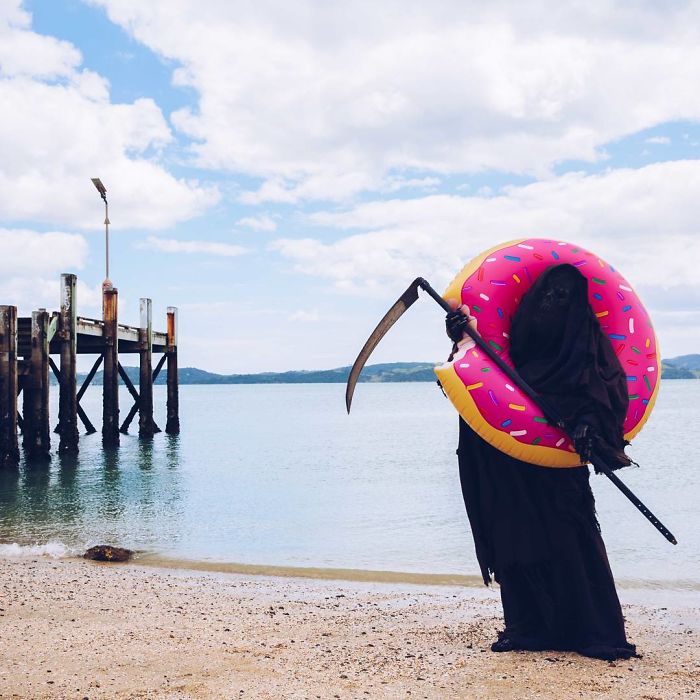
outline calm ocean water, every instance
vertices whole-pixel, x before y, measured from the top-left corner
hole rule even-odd
[[[49,468],[22,466],[17,474],[0,473],[0,554],[43,551],[80,551],[93,544],[107,542],[162,556],[197,561],[475,575],[478,570],[459,488],[456,456],[457,416],[434,384],[359,384],[351,417],[344,412],[344,385],[181,386],[181,437],[158,436],[150,443],[125,435],[119,451],[103,452],[99,434],[82,438],[78,460],[54,459]],[[623,470],[622,477],[678,537],[679,546],[671,547],[603,476],[592,478],[601,525],[615,575],[624,582],[694,589],[700,586],[700,475],[692,439],[700,422],[700,380],[665,381],[653,416],[629,452],[643,468]],[[94,423],[100,419],[101,392],[95,387],[82,400]],[[156,387],[156,407],[164,407],[163,387]]]

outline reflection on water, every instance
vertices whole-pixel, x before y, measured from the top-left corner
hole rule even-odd
[[[342,385],[181,386],[181,436],[159,434],[149,441],[122,435],[120,449],[103,450],[99,433],[81,438],[79,456],[54,456],[51,465],[21,465],[19,472],[0,472],[0,543],[31,545],[60,541],[77,552],[97,543],[112,543],[171,559],[260,565],[476,575],[478,571],[459,486],[456,457],[457,419],[451,406],[432,384],[363,384],[358,389],[352,416],[345,415]],[[664,383],[653,417],[630,451],[643,468],[623,471],[622,478],[678,537],[679,547],[671,547],[603,476],[592,478],[599,517],[617,579],[695,586],[700,584],[700,523],[696,505],[700,492],[700,477],[689,446],[690,430],[700,422],[700,382],[676,381]],[[87,391],[82,403],[94,421],[100,417],[101,397],[98,386]],[[156,387],[155,407],[164,408],[163,387]]]

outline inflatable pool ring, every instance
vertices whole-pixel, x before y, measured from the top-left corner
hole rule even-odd
[[[660,362],[655,335],[648,314],[630,285],[615,268],[584,248],[564,242],[540,239],[523,239],[500,245],[485,252],[466,265],[449,286],[443,296],[446,300],[468,305],[478,324],[478,332],[509,366],[513,366],[508,350],[510,322],[521,299],[541,272],[553,264],[569,263],[577,268],[588,280],[589,303],[609,339],[627,376],[630,402],[624,425],[624,438],[630,440],[638,434],[653,409],[660,382]],[[548,423],[537,406],[504,376],[491,360],[471,342],[464,342],[452,361],[434,368],[443,389],[468,425],[494,447],[515,458],[545,467],[572,467],[582,464],[569,438],[563,431]]]

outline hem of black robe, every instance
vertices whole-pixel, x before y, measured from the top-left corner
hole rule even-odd
[[[572,652],[590,658],[608,661],[625,660],[632,658],[641,658],[636,649],[636,645],[625,642],[620,644],[613,645],[599,644],[581,646],[558,643],[550,639],[542,637],[520,637],[516,635],[511,635],[507,629],[498,633],[498,641],[492,647],[492,651],[502,651],[506,649],[497,649],[493,647],[506,644],[508,651],[545,651]]]

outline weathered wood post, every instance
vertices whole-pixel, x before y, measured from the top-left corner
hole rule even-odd
[[[73,274],[61,274],[61,302],[59,320],[60,360],[59,413],[59,454],[77,453],[79,449],[78,444],[79,440],[77,418],[76,362],[77,344],[77,308],[76,289],[77,277]]]
[[[32,312],[31,331],[31,352],[29,358],[29,375],[25,378],[24,395],[24,422],[23,445],[30,460],[50,460],[49,389],[49,313],[44,309]]]
[[[177,348],[177,321],[178,311],[176,307],[167,307],[167,344],[166,348],[167,360],[167,413],[166,434],[180,434],[179,409],[179,402]]]
[[[17,431],[17,308],[13,306],[0,306],[0,468],[13,467],[19,463],[19,453]]]
[[[139,350],[139,364],[140,368],[139,385],[139,437],[152,437],[154,433],[159,431],[153,420],[153,390],[152,367],[152,300],[147,298],[140,298],[140,307]]]
[[[103,374],[103,411],[102,430],[103,444],[110,446],[119,446],[119,404],[118,343],[118,290],[110,286],[103,286],[103,332],[104,348],[103,355],[104,359]]]

